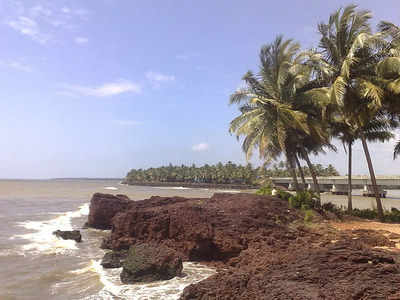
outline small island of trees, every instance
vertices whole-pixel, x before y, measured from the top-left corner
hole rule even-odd
[[[250,163],[244,166],[229,161],[225,164],[220,162],[214,165],[210,165],[206,164],[198,168],[195,164],[189,166],[183,165],[179,166],[169,165],[156,168],[140,169],[132,169],[127,175],[125,182],[129,184],[152,183],[197,183],[220,184],[257,185],[260,180],[271,177],[289,177],[291,173],[285,162],[281,162],[273,165],[269,168],[265,166],[254,168]],[[314,165],[317,176],[335,176],[339,175],[336,169],[331,165],[324,167],[320,164]],[[310,176],[311,173],[308,167],[301,167],[299,170],[303,171],[304,176]],[[298,175],[301,175],[299,171]]]

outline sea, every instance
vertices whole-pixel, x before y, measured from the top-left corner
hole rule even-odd
[[[216,271],[200,264],[185,262],[183,270],[184,277],[146,284],[125,285],[120,282],[119,275],[122,269],[103,269],[100,263],[105,251],[99,248],[102,238],[107,235],[108,231],[82,228],[88,217],[90,197],[96,192],[128,195],[133,200],[140,200],[148,198],[153,195],[193,197],[208,197],[219,190],[173,187],[147,187],[122,185],[118,180],[61,180],[0,180],[0,300],[39,299],[70,300],[77,299],[178,299],[185,287],[211,276]],[[80,230],[82,235],[82,244],[74,241],[59,239],[51,233],[57,230]]]
[[[178,299],[185,287],[202,280],[214,274],[215,270],[197,263],[184,262],[183,277],[168,280],[144,284],[123,285],[118,277],[122,269],[103,269],[100,263],[105,251],[99,248],[102,238],[107,235],[108,231],[82,228],[88,217],[90,197],[96,192],[128,195],[133,200],[142,200],[154,195],[167,196],[200,197],[209,197],[216,192],[240,192],[235,190],[222,190],[176,187],[148,187],[123,185],[117,180],[101,180],[61,179],[57,180],[0,180],[0,300],[41,299],[69,300],[78,299],[92,300],[103,299]],[[56,230],[74,230],[81,230],[83,243],[59,239],[51,233]],[[388,191],[388,198],[383,200],[385,209],[400,208],[400,190]],[[375,206],[371,199],[358,196],[362,191],[354,191],[354,207],[366,208]],[[346,204],[345,196],[328,196],[323,196],[323,201],[331,201],[339,205]]]

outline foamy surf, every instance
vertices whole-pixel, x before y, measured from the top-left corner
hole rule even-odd
[[[46,254],[59,254],[78,249],[74,240],[64,240],[58,238],[52,233],[57,230],[72,230],[72,219],[88,215],[89,211],[89,204],[84,204],[76,211],[64,213],[53,219],[45,221],[27,221],[18,223],[19,226],[35,232],[21,235],[17,235],[10,238],[11,239],[19,238],[31,241],[31,243],[22,246],[22,251],[34,252],[38,252]]]
[[[104,189],[109,190],[118,190],[118,188],[114,187],[110,186],[112,187],[104,187]]]
[[[184,187],[152,187],[158,189],[173,190],[188,190],[192,188]]]
[[[116,298],[127,299],[153,299],[174,300],[179,298],[185,287],[191,284],[196,283],[207,278],[215,273],[216,271],[200,264],[188,262],[183,263],[183,273],[187,275],[183,277],[177,277],[170,280],[150,283],[126,285],[122,284],[120,280],[120,273],[122,269],[105,269],[100,265],[100,261],[92,260],[89,266],[79,270],[73,271],[77,274],[82,274],[82,272],[92,271],[97,273],[100,281],[104,286],[97,296],[88,296],[84,300],[97,299],[111,300]]]

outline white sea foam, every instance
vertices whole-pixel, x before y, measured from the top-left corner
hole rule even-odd
[[[179,298],[184,288],[189,285],[200,281],[216,273],[214,270],[199,264],[187,262],[183,263],[183,272],[187,275],[181,278],[177,277],[170,280],[143,284],[125,285],[121,283],[119,275],[120,275],[121,269],[103,269],[99,261],[92,260],[89,266],[80,270],[72,271],[81,274],[88,271],[96,272],[98,275],[100,280],[104,287],[96,296],[92,295],[85,298],[85,300],[98,299],[111,300],[116,298],[129,299],[157,299],[174,300]]]
[[[14,255],[20,256],[24,256],[24,252],[16,249],[3,249],[5,250],[0,250],[0,257],[5,256],[16,256]]]
[[[188,190],[192,188],[184,187],[154,187],[152,188],[161,189],[176,190]]]
[[[218,190],[215,192],[224,193],[241,193],[241,191],[239,190],[228,190],[220,189],[222,190]]]
[[[118,190],[118,188],[110,186],[111,187],[104,187],[104,189],[109,190]]]
[[[18,225],[34,232],[26,234],[13,236],[9,239],[22,238],[31,241],[31,243],[22,246],[22,251],[37,252],[48,254],[54,253],[57,254],[66,252],[78,249],[74,240],[64,240],[58,238],[52,233],[57,230],[73,230],[71,222],[73,218],[77,218],[89,214],[89,204],[84,204],[76,211],[64,213],[53,219],[45,221],[27,221],[18,223]]]

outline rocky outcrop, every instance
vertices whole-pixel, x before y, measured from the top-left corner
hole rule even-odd
[[[123,270],[120,276],[122,283],[148,282],[162,280],[169,280],[176,276],[180,276],[183,268],[182,261],[177,252],[170,248],[163,246],[159,246],[155,244],[138,244],[130,247],[128,255],[123,264]]]
[[[125,282],[145,281],[162,278],[150,275],[160,268],[151,267],[156,259],[157,265],[164,259],[157,259],[172,250],[171,257],[180,257],[185,260],[209,262],[219,269],[218,273],[203,281],[186,288],[181,298],[186,300],[193,299],[394,299],[400,285],[400,255],[397,249],[376,249],[393,247],[394,243],[386,236],[379,232],[366,230],[338,231],[331,227],[318,212],[314,212],[317,222],[310,226],[304,224],[304,215],[301,211],[289,208],[287,201],[271,197],[248,194],[218,193],[207,199],[187,199],[179,197],[155,197],[145,200],[128,203],[125,209],[116,212],[110,221],[112,231],[102,246],[115,250],[128,249],[133,250],[131,264],[124,262],[124,271],[120,278]],[[141,267],[146,275],[141,280],[137,274],[142,274]],[[141,247],[137,257],[135,247]],[[162,253],[156,251],[167,248]]]
[[[400,282],[400,268],[391,255],[383,251],[366,247],[351,238],[320,246],[314,245],[300,245],[296,243],[284,251],[272,253],[266,249],[257,252],[256,249],[251,249],[253,259],[237,268],[222,271],[215,275],[199,283],[186,287],[180,299],[184,300],[201,299],[335,299],[388,299],[398,291]]]
[[[176,197],[170,198],[155,197],[130,206],[128,210],[118,213],[112,220],[112,233],[106,244],[113,250],[126,249],[131,245],[141,242],[153,242],[165,245],[178,251],[186,259],[194,261],[227,260],[238,255],[241,251],[247,248],[250,241],[260,235],[268,236],[273,228],[275,235],[283,234],[289,239],[296,239],[294,232],[290,232],[284,225],[298,218],[297,212],[289,209],[287,202],[279,199],[251,194],[239,194],[219,193],[208,199],[188,199]]]
[[[106,253],[103,257],[101,264],[103,267],[104,268],[121,268],[123,263],[126,258],[128,254],[128,251],[121,250],[123,251],[111,251]]]
[[[58,231],[54,231],[53,234],[60,238],[64,239],[65,240],[74,240],[79,243],[80,242],[82,241],[82,237],[80,231],[78,230],[69,231],[65,231],[57,230]]]
[[[117,213],[125,210],[132,201],[125,195],[113,195],[109,194],[95,193],[92,197],[90,204],[90,210],[88,218],[87,226],[98,229],[111,229],[111,220],[114,216]]]

